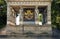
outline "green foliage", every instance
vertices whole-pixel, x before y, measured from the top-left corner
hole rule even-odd
[[[4,4],[4,1],[2,0],[0,0],[0,5]]]
[[[5,27],[6,23],[6,18],[7,14],[6,16],[7,11],[6,13],[7,9],[6,2],[4,0],[0,0],[0,29],[4,27]]]
[[[56,19],[56,23],[60,23],[60,17],[57,16]]]
[[[42,22],[43,16],[42,14],[39,14],[38,18],[40,22]]]
[[[56,23],[56,19],[57,21],[56,17],[59,15],[60,18],[60,1],[59,3],[60,0],[53,0],[52,4],[51,8],[52,6],[52,8],[51,12],[52,10],[51,14],[52,18],[51,16],[52,22],[52,24],[56,26],[56,28],[60,27],[59,23]]]

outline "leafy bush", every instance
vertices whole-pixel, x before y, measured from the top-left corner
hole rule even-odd
[[[0,29],[1,29],[6,26],[6,25],[7,16],[6,18],[7,8],[5,0],[0,0]]]

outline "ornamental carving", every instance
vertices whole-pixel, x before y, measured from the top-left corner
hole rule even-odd
[[[34,12],[31,10],[26,10],[26,12],[24,12],[24,19],[27,21],[32,21],[34,18]]]

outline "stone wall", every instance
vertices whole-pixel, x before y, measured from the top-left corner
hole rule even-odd
[[[38,33],[49,32],[49,34],[52,30],[51,25],[51,2],[39,2],[35,1],[37,2],[8,2],[7,5],[7,24],[6,28],[7,32],[13,33],[11,32],[20,33],[25,33],[31,31],[29,32]],[[38,6],[47,6],[47,13],[48,17],[47,15],[47,21],[46,25],[40,25],[42,26],[36,25],[38,26],[34,25],[27,25],[29,26],[25,25],[21,25],[17,26],[15,24],[15,18],[13,16],[9,16],[11,15],[11,11],[10,7],[14,5],[17,5],[21,7],[24,6],[28,6],[26,5],[31,6],[29,5],[33,6],[33,5],[37,7]],[[21,21],[21,24],[23,24],[23,21]],[[36,21],[36,24],[38,24],[38,21]],[[22,11],[22,9],[19,10],[21,11],[20,14]],[[37,13],[37,10],[36,11]],[[21,16],[21,18],[22,18],[22,17]],[[12,25],[11,26],[11,24],[12,24]]]

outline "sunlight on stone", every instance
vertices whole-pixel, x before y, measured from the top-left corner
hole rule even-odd
[[[20,25],[19,24],[20,17],[19,19],[19,13],[18,16],[16,18],[16,25]]]
[[[42,22],[39,22],[39,25],[42,25]]]
[[[9,21],[7,21],[7,24],[14,25],[15,25],[15,24]]]

